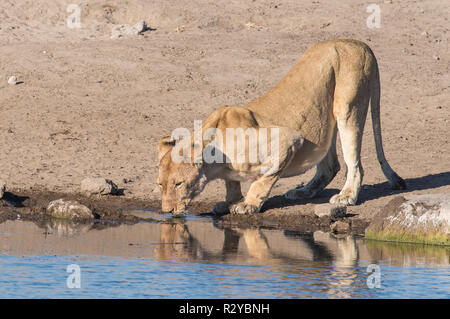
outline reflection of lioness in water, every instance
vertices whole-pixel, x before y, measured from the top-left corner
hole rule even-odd
[[[380,119],[380,86],[379,73],[376,59],[370,48],[364,43],[353,40],[336,40],[319,43],[308,49],[297,63],[277,86],[261,97],[253,101],[244,107],[222,107],[214,111],[203,123],[202,129],[216,128],[222,131],[225,137],[225,128],[280,128],[279,153],[276,169],[266,171],[260,170],[261,163],[196,163],[192,155],[189,162],[176,163],[172,158],[172,151],[177,142],[168,137],[162,138],[158,145],[159,165],[158,183],[161,187],[163,211],[171,211],[175,213],[184,213],[193,198],[202,191],[208,181],[219,178],[225,180],[227,192],[226,201],[216,204],[215,211],[225,211],[229,206],[232,213],[249,213],[258,212],[278,178],[299,175],[317,164],[316,176],[305,186],[291,190],[286,194],[287,199],[312,198],[328,185],[339,170],[335,143],[337,130],[339,130],[344,158],[347,168],[347,176],[345,184],[341,192],[330,199],[330,203],[349,205],[356,204],[363,175],[360,159],[361,141],[370,99],[371,111],[377,157],[384,174],[394,189],[402,189],[406,187],[405,181],[393,171],[387,162],[382,147]],[[249,179],[254,180],[244,200],[241,193],[240,182]],[[225,147],[215,150],[230,158]]]

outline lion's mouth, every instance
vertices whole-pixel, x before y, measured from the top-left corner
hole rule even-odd
[[[185,215],[189,213],[189,208],[188,208],[190,201],[190,199],[188,203],[183,203],[179,205],[174,209],[173,214],[174,215]]]

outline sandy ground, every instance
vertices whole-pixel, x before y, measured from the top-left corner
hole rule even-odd
[[[420,1],[350,1],[344,0],[318,1],[156,0],[81,1],[77,0],[3,0],[0,5],[0,180],[6,181],[10,190],[45,190],[70,193],[78,191],[81,180],[87,177],[109,177],[125,190],[125,197],[146,200],[158,199],[160,195],[156,191],[157,164],[156,147],[158,139],[178,127],[193,128],[193,121],[205,118],[213,109],[225,104],[244,105],[272,88],[287,72],[306,49],[318,41],[340,38],[354,38],[368,43],[378,58],[382,84],[381,112],[385,153],[391,165],[408,183],[408,193],[450,193],[450,20],[450,3],[446,0]],[[348,210],[364,218],[371,216],[397,193],[389,189],[376,159],[371,124],[368,120],[363,142],[362,158],[365,174],[359,205]],[[139,36],[111,39],[111,29],[118,24],[134,24],[144,19],[152,29]],[[313,170],[304,175],[280,181],[271,193],[276,196],[301,183],[306,183],[314,174]],[[213,182],[198,199],[210,202],[224,198],[223,182]],[[367,28],[367,6],[376,2],[381,8],[381,28]],[[66,24],[69,3],[79,4],[81,11],[81,28],[70,29]],[[343,186],[345,173],[343,169],[316,202],[325,202]],[[305,202],[274,206],[286,210],[301,210]],[[10,86],[6,80],[14,74],[22,83]],[[340,151],[341,166],[345,168]]]

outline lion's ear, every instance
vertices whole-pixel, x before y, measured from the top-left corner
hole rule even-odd
[[[173,139],[172,139],[170,135],[169,135],[161,138],[158,144],[158,160],[161,161],[161,160],[168,152],[172,150],[173,146],[175,146],[176,141]]]

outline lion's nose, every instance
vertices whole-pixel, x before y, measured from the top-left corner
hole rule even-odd
[[[161,209],[163,213],[171,213],[173,212],[175,208],[174,205],[173,206],[170,202],[164,201],[162,202],[162,206],[161,208],[163,209]]]

